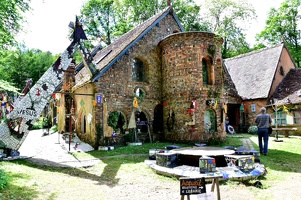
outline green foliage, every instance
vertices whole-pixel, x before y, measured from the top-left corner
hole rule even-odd
[[[32,128],[32,130],[41,129],[49,127],[49,119],[44,117],[40,117],[33,125]]]
[[[119,113],[118,111],[114,111],[110,113],[108,120],[108,125],[110,126],[115,130],[119,129],[118,128],[117,125],[118,127],[118,121]]]
[[[88,27],[85,31],[85,33],[89,36],[91,40],[96,42],[98,43],[103,42],[108,45],[111,44],[113,34],[116,29],[116,15],[114,11],[113,5],[114,1],[112,0],[89,0],[81,9],[81,14],[80,18],[84,21],[84,24]]]
[[[51,67],[55,60],[55,57],[49,52],[42,52],[41,50],[33,49],[27,49],[21,46],[15,50],[9,50],[3,51],[3,57],[0,57],[0,69],[1,75],[1,79],[7,81],[14,83],[15,87],[23,89],[25,87],[27,78],[31,78],[33,80],[33,84],[40,79],[40,78],[49,67]]]
[[[58,127],[59,126],[55,125],[51,127],[50,130],[52,132],[57,132],[58,131]]]
[[[0,91],[4,90],[8,92],[9,92],[19,93],[18,89],[19,91],[19,89],[13,86],[14,85],[6,81],[2,80],[0,80]]]
[[[264,30],[259,33],[256,37],[257,41],[265,44],[266,45],[274,45],[280,43],[284,40],[290,52],[298,67],[300,67],[301,57],[301,47],[300,28],[299,24],[301,23],[300,13],[301,7],[301,0],[285,0],[281,5],[279,9],[273,8],[270,9]]]
[[[208,140],[206,143],[208,146],[218,146],[222,144],[223,142],[224,141],[220,139],[222,138],[217,138],[213,137],[209,139]]]
[[[3,172],[5,171],[0,170],[0,192],[2,190],[7,186],[8,182],[8,176]],[[1,199],[1,195],[0,197]]]
[[[8,49],[8,47],[13,46],[15,42],[15,36],[22,28],[22,24],[24,21],[23,15],[21,15],[30,9],[29,4],[30,0],[1,0],[0,3],[0,14],[1,18],[0,23],[0,57],[1,55],[1,51],[5,49]]]
[[[248,133],[251,134],[257,134],[258,130],[257,126],[250,126],[248,129]]]
[[[246,24],[247,21],[255,18],[255,9],[245,0],[241,1],[227,0],[206,0],[204,6],[204,10],[202,11],[206,17],[206,20],[210,25],[211,30],[210,31],[218,35],[224,39],[222,51],[223,58],[227,58],[235,56],[244,53],[250,52],[249,44],[246,42],[245,33],[245,29],[248,27],[244,27],[240,24]]]
[[[116,38],[126,33],[138,25],[149,19],[151,17],[167,7],[166,1],[150,0],[90,0],[81,8],[81,16],[87,28],[86,33],[94,43],[98,43],[102,42],[108,45]],[[173,3],[173,7],[179,18],[185,30],[208,30],[206,23],[201,23],[200,15],[199,14],[200,6],[196,5],[194,0],[179,0],[174,2]]]
[[[134,130],[130,129],[129,133],[124,135],[123,138],[124,136],[124,141],[125,143],[130,142],[134,142],[135,141],[135,137]]]

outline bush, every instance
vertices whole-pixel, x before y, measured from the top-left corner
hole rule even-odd
[[[49,122],[48,118],[42,117],[41,117],[33,124],[32,129],[32,130],[45,128],[49,127]]]
[[[6,187],[8,182],[8,178],[5,173],[1,170],[0,171],[0,190],[2,190]]]
[[[223,142],[221,138],[215,138],[213,137],[209,139],[207,143],[208,146],[216,146],[222,144]]]
[[[57,132],[58,131],[58,127],[59,126],[56,125],[52,126],[50,130],[53,132]]]
[[[257,126],[250,126],[248,129],[248,133],[251,134],[257,134],[258,129]]]

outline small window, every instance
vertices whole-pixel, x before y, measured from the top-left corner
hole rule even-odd
[[[214,72],[212,70],[212,59],[209,57],[205,58],[203,58],[202,61],[202,71],[203,81],[203,85],[213,85],[214,83]]]
[[[294,120],[294,124],[301,124],[301,111],[293,111]]]
[[[143,61],[137,58],[135,58],[133,63],[132,70],[132,75],[133,81],[138,82],[146,82],[146,72],[145,65]]]
[[[138,87],[135,91],[135,95],[139,100],[143,100],[146,94],[146,93],[143,89]]]
[[[286,120],[286,113],[282,111],[278,111],[277,114],[277,124],[280,125],[287,125]],[[276,122],[276,112],[274,113],[275,119]]]
[[[82,121],[82,123],[81,130],[84,135],[86,132],[86,116],[83,116]]]
[[[208,68],[207,64],[205,60],[202,60],[202,68],[203,82],[204,85],[208,85],[208,72],[207,68]]]
[[[256,112],[256,104],[251,104],[251,112]]]
[[[285,72],[282,66],[281,66],[279,70],[280,75],[285,76]]]

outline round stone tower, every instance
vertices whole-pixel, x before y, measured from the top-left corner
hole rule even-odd
[[[165,139],[176,141],[188,141],[199,142],[206,141],[213,137],[217,137],[221,138],[225,136],[222,123],[224,115],[220,99],[222,99],[222,66],[221,47],[223,40],[214,34],[205,32],[184,32],[170,35],[164,39],[159,44],[161,50],[162,64],[163,86],[164,118],[165,127],[164,129]]]

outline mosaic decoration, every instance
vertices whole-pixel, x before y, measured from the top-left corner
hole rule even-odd
[[[0,124],[0,139],[6,146],[8,148],[16,150],[19,148],[25,139],[29,132],[29,129],[37,119],[38,119],[44,108],[52,97],[52,95],[55,89],[59,84],[63,78],[64,72],[69,66],[72,60],[72,56],[74,52],[75,46],[79,44],[82,39],[87,39],[82,28],[82,26],[76,17],[76,24],[74,28],[73,41],[68,47],[55,62],[43,75],[24,97],[20,101],[11,113],[7,116],[8,122]]]

